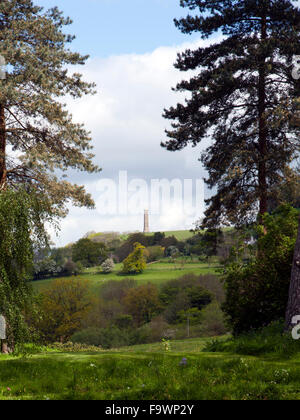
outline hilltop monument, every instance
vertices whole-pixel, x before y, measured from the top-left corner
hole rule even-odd
[[[144,233],[150,233],[149,224],[149,211],[147,210],[145,210],[144,215]]]

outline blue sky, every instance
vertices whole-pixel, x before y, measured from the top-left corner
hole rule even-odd
[[[75,34],[77,38],[72,47],[81,52],[100,57],[106,57],[110,55],[134,53],[139,54],[151,51],[162,45],[168,46],[177,45],[197,37],[197,35],[188,36],[181,33],[174,25],[173,19],[186,15],[188,11],[180,7],[179,0],[61,0],[39,0],[38,4],[47,8],[57,6],[75,21],[71,27],[71,32]]]

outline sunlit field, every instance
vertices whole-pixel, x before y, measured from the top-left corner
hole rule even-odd
[[[129,275],[124,276],[119,274],[122,264],[116,264],[113,273],[109,274],[104,274],[100,272],[100,268],[95,268],[87,269],[85,273],[78,276],[75,278],[89,281],[93,289],[97,289],[104,282],[110,280],[121,280],[125,278],[133,278],[140,284],[144,284],[150,282],[154,284],[159,285],[170,280],[176,279],[184,275],[192,273],[196,275],[209,274],[215,274],[220,266],[215,263],[203,263],[195,260],[192,262],[188,260],[183,267],[179,262],[175,265],[166,261],[157,263],[149,264],[143,273],[135,276]],[[49,285],[54,279],[47,279],[38,281],[32,283],[35,290],[41,290]]]

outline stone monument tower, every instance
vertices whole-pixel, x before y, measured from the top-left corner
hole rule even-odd
[[[149,211],[147,210],[145,210],[144,215],[144,233],[148,233],[150,232],[149,225]]]

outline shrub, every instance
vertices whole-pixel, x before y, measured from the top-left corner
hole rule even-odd
[[[123,314],[114,319],[114,322],[117,327],[122,330],[127,329],[127,330],[133,327],[133,318],[131,315]]]
[[[164,257],[164,248],[163,248],[160,246],[152,246],[147,248],[146,249],[147,253],[148,253],[147,257],[147,261],[149,262],[153,262],[158,261]]]
[[[72,336],[72,342],[81,344],[85,344],[96,343],[97,346],[100,346],[104,349],[116,348],[129,345],[131,340],[130,339],[130,333],[126,331],[118,329],[117,327],[113,326],[114,327],[104,328],[98,329],[92,328],[78,332]]]
[[[221,309],[219,304],[215,301],[213,302],[201,311],[201,334],[204,336],[217,336],[222,335],[228,332],[228,329],[225,322],[225,317],[223,312]]]
[[[101,334],[102,330],[98,328],[88,328],[81,331],[76,332],[71,338],[72,343],[76,343],[81,344],[96,346],[98,347],[101,346]]]
[[[102,270],[103,273],[108,274],[112,272],[113,272],[115,265],[113,259],[109,258],[103,262],[101,266]]]
[[[263,235],[262,231],[263,227],[258,227],[260,234],[258,241],[258,255],[247,264],[237,261],[233,262],[226,266],[223,277],[226,288],[226,300],[223,307],[230,325],[235,335],[268,325],[274,321],[284,318],[288,296],[292,263],[298,225],[298,211],[285,204],[279,208],[274,214],[265,216],[264,221],[267,233]]]
[[[249,355],[256,356],[269,354],[280,358],[284,357],[289,358],[300,352],[300,342],[293,339],[291,335],[283,333],[284,327],[284,321],[277,321],[266,327],[243,334],[237,337],[230,337],[226,340],[215,340],[208,342],[203,351],[210,352],[226,352],[244,355]]]
[[[84,269],[83,265],[79,262],[76,263],[71,260],[69,260],[64,264],[62,274],[65,276],[69,276],[78,275],[84,271]]]
[[[176,246],[172,245],[167,248],[166,247],[165,253],[166,257],[176,258],[177,257],[180,255],[179,249]]]

